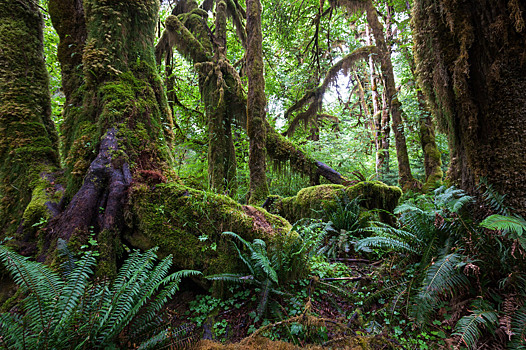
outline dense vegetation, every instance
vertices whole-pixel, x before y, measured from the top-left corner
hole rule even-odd
[[[0,349],[81,349],[240,348],[463,349],[526,349],[526,208],[524,95],[526,80],[524,16],[526,5],[517,0],[343,0],[288,2],[273,0],[168,0],[0,0]]]

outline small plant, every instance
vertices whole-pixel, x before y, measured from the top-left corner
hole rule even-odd
[[[233,237],[241,242],[248,250],[250,254],[243,254],[241,250],[235,244],[233,245],[237,251],[239,257],[248,269],[250,273],[249,275],[241,273],[226,273],[208,276],[205,278],[215,281],[220,281],[255,285],[261,289],[259,304],[257,308],[257,315],[260,316],[265,312],[269,298],[270,293],[279,294],[283,294],[279,289],[279,285],[278,274],[276,270],[277,265],[272,263],[267,253],[267,248],[265,242],[260,239],[255,239],[251,244],[238,235],[232,232],[223,232],[223,235],[227,235]]]

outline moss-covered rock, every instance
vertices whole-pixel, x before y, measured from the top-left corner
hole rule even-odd
[[[382,209],[388,212],[392,212],[397,205],[402,192],[400,188],[394,186],[390,186],[378,181],[365,181],[352,186],[334,185],[336,184],[314,186],[305,188],[298,192],[297,196],[283,198],[277,197],[273,198],[270,212],[277,214],[293,222],[305,217],[324,218],[322,210],[327,203],[333,202],[340,195],[345,193],[352,199],[360,196],[363,200],[362,205],[368,209]],[[382,220],[389,221],[388,215],[383,215]]]
[[[233,270],[237,262],[237,255],[228,242],[230,239],[224,237],[220,234],[225,231],[235,232],[248,241],[258,238],[264,239],[269,246],[281,243],[290,236],[291,225],[284,218],[270,214],[262,208],[240,205],[230,198],[225,196],[193,189],[178,183],[167,183],[151,187],[144,184],[134,184],[130,190],[129,201],[125,215],[129,229],[124,236],[124,240],[132,246],[141,249],[148,249],[154,246],[159,246],[159,256],[165,256],[172,253],[174,264],[177,268],[201,270],[205,275]]]

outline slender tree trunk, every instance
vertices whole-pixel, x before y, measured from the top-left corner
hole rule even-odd
[[[412,23],[414,30],[415,48],[418,76],[425,94],[439,121],[439,127],[448,132],[451,160],[448,178],[471,193],[476,193],[478,180],[483,176],[499,192],[506,195],[506,202],[521,214],[526,216],[526,180],[525,176],[526,162],[526,119],[525,114],[526,66],[524,52],[526,44],[525,17],[526,7],[523,1],[512,0],[448,1],[417,0],[414,6]]]
[[[250,143],[249,154],[250,183],[249,198],[249,203],[259,203],[268,197],[269,192],[266,175],[266,127],[264,122],[266,117],[265,107],[266,109],[264,70],[262,52],[261,5],[260,0],[248,0],[246,5],[247,7],[247,51],[246,55],[247,65],[248,89],[247,104],[247,131]]]
[[[379,80],[376,73],[373,57],[371,55],[368,60],[369,76],[371,84],[371,90],[373,111],[372,114],[375,130],[375,139],[376,155],[375,168],[378,178],[380,178],[384,170],[385,165],[388,165],[388,149],[382,148],[387,144],[388,145],[389,129],[389,119],[387,119],[387,125],[384,125],[383,115],[382,113],[383,109],[380,108],[380,96],[378,92],[378,84]],[[369,25],[366,25],[366,43],[368,46],[372,45],[371,36]],[[387,128],[387,133],[385,132],[385,128]]]
[[[380,57],[381,68],[385,81],[385,87],[393,123],[393,129],[395,136],[395,144],[397,152],[399,175],[399,182],[402,188],[407,189],[419,188],[418,182],[412,177],[409,161],[402,117],[402,109],[401,104],[398,99],[390,53],[384,35],[383,27],[378,19],[378,15],[372,1],[368,0],[365,5],[367,17],[367,21],[373,33]]]
[[[0,193],[0,237],[18,232],[17,238],[26,241],[31,240],[36,230],[33,224],[49,218],[56,209],[52,199],[54,193],[60,189],[53,186],[54,178],[51,173],[59,164],[57,144],[58,138],[51,120],[51,107],[49,93],[48,78],[43,55],[43,20],[36,4],[32,1],[26,0],[16,1],[0,0]]]
[[[419,134],[421,146],[424,157],[425,181],[423,189],[425,191],[435,186],[442,181],[443,176],[441,154],[436,143],[435,130],[435,124],[433,121],[433,116],[422,91],[416,78],[416,65],[415,60],[409,49],[403,47],[402,52],[409,64],[415,85],[417,88],[417,98],[420,116],[419,121]]]

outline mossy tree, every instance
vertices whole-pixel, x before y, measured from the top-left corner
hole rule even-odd
[[[247,99],[241,79],[238,73],[227,59],[215,60],[218,55],[217,50],[223,46],[217,44],[217,17],[215,33],[207,26],[206,21],[208,14],[207,10],[212,8],[210,1],[204,1],[200,8],[195,0],[180,0],[170,16],[166,20],[166,27],[160,40],[156,47],[156,55],[159,63],[168,51],[174,47],[182,55],[192,62],[200,75],[199,84],[202,99],[207,111],[215,109],[213,94],[218,92],[220,101],[224,100],[229,107],[225,110],[228,115],[227,120],[231,120],[243,128],[247,128]],[[336,171],[306,154],[295,144],[280,134],[263,117],[262,121],[266,131],[266,148],[268,157],[278,165],[289,163],[292,169],[313,179],[322,176],[335,183],[341,183],[346,180]],[[245,29],[243,20],[246,16],[246,11],[235,1],[226,1],[226,14],[234,23],[237,35],[243,46],[247,46]],[[222,16],[223,10],[216,11],[216,16]]]
[[[523,1],[511,0],[456,1],[446,0],[419,0],[414,3],[412,23],[414,34],[417,71],[423,90],[439,121],[439,127],[448,133],[451,159],[448,177],[451,181],[474,193],[480,178],[484,177],[501,193],[506,194],[506,202],[517,209],[522,215],[526,215],[525,147],[526,127],[524,109],[526,102],[524,91],[526,87],[526,68],[524,50],[526,39],[524,20],[526,5]]]
[[[252,207],[242,207],[227,197],[190,189],[179,182],[173,172],[172,143],[173,139],[171,114],[156,66],[154,51],[154,38],[160,4],[158,0],[125,1],[105,0],[50,0],[49,12],[61,40],[58,57],[63,68],[63,84],[68,104],[65,108],[60,140],[63,169],[59,169],[59,155],[57,137],[50,119],[50,103],[42,47],[42,22],[38,8],[33,1],[0,1],[2,19],[0,44],[2,64],[0,74],[2,93],[1,125],[3,131],[2,166],[1,170],[3,223],[1,237],[15,234],[18,227],[21,233],[15,236],[14,245],[33,248],[23,252],[52,260],[58,237],[68,241],[75,250],[92,236],[98,240],[101,253],[99,274],[112,276],[124,242],[130,248],[161,246],[161,255],[170,254],[182,240],[198,245],[202,227],[208,224],[206,234],[218,249],[208,249],[196,264],[190,257],[195,247],[179,247],[181,268],[208,269],[216,259],[230,255],[228,242],[220,239],[222,230],[235,230],[242,235],[280,242],[288,237],[291,225],[284,220]],[[147,211],[142,211],[144,203],[156,204]],[[24,45],[20,45],[20,37],[26,38]],[[14,186],[19,187],[15,193],[9,190]],[[41,244],[36,245],[36,232]]]
[[[247,131],[250,142],[249,155],[250,185],[249,202],[254,203],[262,202],[269,194],[266,173],[266,126],[264,122],[266,117],[266,110],[265,85],[263,67],[262,38],[261,17],[262,7],[259,0],[247,0],[247,27],[247,47],[246,60],[248,83],[247,110]]]
[[[398,162],[399,178],[400,186],[405,189],[417,189],[421,186],[418,181],[414,179],[411,172],[402,116],[402,106],[398,99],[390,51],[385,40],[384,28],[378,17],[378,13],[376,8],[371,0],[335,0],[331,1],[331,6],[340,6],[351,12],[361,11],[365,11],[367,22],[370,27],[374,37],[377,49],[382,73],[385,84],[385,90],[387,98],[387,102],[392,119],[392,127],[395,137],[395,145]]]
[[[41,220],[47,220],[56,209],[52,199],[55,191],[61,190],[53,185],[55,180],[51,174],[58,166],[58,137],[51,119],[51,107],[48,83],[48,78],[43,55],[42,31],[43,21],[36,4],[31,0],[15,1],[1,0],[0,5],[0,172],[0,224],[3,230],[12,234],[18,231],[20,240],[30,241],[36,230],[32,224]]]

